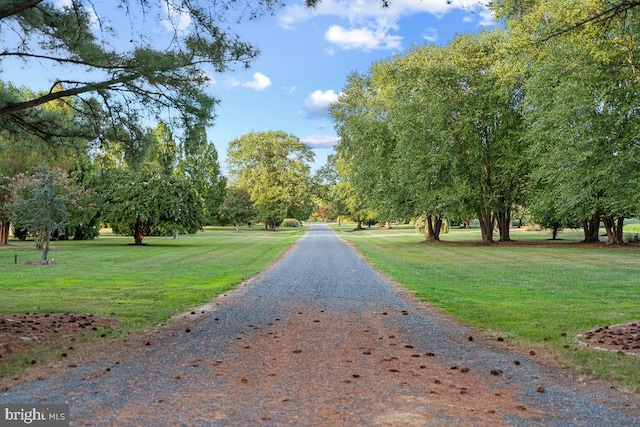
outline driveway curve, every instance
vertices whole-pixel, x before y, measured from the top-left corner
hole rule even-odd
[[[198,308],[153,331],[100,347],[91,357],[65,363],[54,370],[0,394],[0,403],[69,403],[72,426],[434,426],[445,425],[492,426],[506,425],[521,426],[640,426],[639,396],[619,392],[602,383],[545,364],[539,356],[487,338],[483,333],[460,324],[420,301],[376,272],[326,226],[318,223],[271,267],[241,287],[211,302],[212,310]]]

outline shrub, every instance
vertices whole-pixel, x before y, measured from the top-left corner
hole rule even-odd
[[[640,223],[632,223],[630,224],[625,224],[623,228],[623,231],[626,233],[640,233]]]
[[[301,224],[297,219],[293,218],[285,218],[282,222],[282,227],[301,227]]]
[[[640,243],[640,237],[638,233],[634,233],[636,234],[625,235],[625,239],[624,239],[626,243]]]

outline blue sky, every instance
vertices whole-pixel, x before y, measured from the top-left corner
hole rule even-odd
[[[374,62],[400,54],[415,45],[432,43],[445,44],[457,34],[475,32],[493,25],[492,17],[480,1],[454,0],[450,6],[445,0],[393,0],[389,9],[382,8],[379,0],[341,1],[324,0],[317,9],[309,10],[300,2],[289,4],[275,15],[247,23],[234,29],[246,40],[258,47],[262,53],[249,69],[237,68],[234,72],[215,76],[210,89],[212,94],[220,99],[215,124],[208,132],[209,140],[215,143],[224,168],[227,143],[251,131],[281,130],[296,136],[313,148],[316,155],[315,167],[323,165],[337,139],[333,124],[328,114],[328,105],[337,98],[351,72],[366,72]]]
[[[216,145],[222,168],[226,171],[226,150],[229,142],[251,131],[280,130],[294,135],[313,148],[316,155],[314,169],[322,165],[337,139],[333,124],[328,114],[328,105],[337,98],[351,72],[366,72],[374,62],[402,54],[415,45],[432,43],[444,45],[457,34],[475,32],[494,25],[491,15],[483,5],[486,0],[453,0],[450,5],[444,0],[392,0],[390,8],[381,8],[381,0],[325,0],[315,9],[306,8],[303,0],[286,0],[287,5],[274,14],[231,26],[241,39],[257,47],[262,52],[247,70],[239,63],[232,71],[222,74],[213,74],[205,70],[211,79],[208,91],[219,100],[214,126],[208,129],[208,139]],[[99,14],[101,20],[95,19],[96,31],[100,31],[98,23],[111,25],[118,30],[119,38],[107,34],[107,43],[126,48],[143,33],[158,48],[170,44],[171,29],[190,32],[190,18],[186,14],[159,8],[152,16],[132,11],[132,16],[125,20],[118,3],[111,0],[93,0],[89,3]],[[55,79],[68,77],[69,71],[44,63],[29,63],[27,67],[5,58],[1,64],[1,79],[36,90],[48,90]],[[3,28],[1,44],[7,46],[18,41],[10,28]],[[69,5],[72,0],[47,0],[59,6]],[[176,5],[179,0],[168,0]]]

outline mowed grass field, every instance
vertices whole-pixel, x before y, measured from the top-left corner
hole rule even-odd
[[[512,231],[512,238],[523,244],[479,245],[479,230],[453,230],[442,237],[443,243],[429,244],[409,225],[386,230],[377,227],[353,233],[353,224],[332,225],[340,237],[350,242],[380,271],[412,291],[420,298],[494,337],[498,336],[554,357],[561,363],[583,372],[614,381],[626,389],[640,392],[640,358],[596,351],[577,346],[573,341],[577,333],[601,326],[640,320],[640,248],[587,247],[577,244],[582,238],[581,232],[562,232],[559,242],[549,242],[549,233]],[[55,265],[39,266],[24,265],[26,261],[39,259],[41,254],[31,242],[10,241],[10,246],[0,248],[0,314],[32,312],[80,313],[117,317],[122,323],[114,334],[140,331],[164,322],[172,316],[209,301],[269,266],[305,233],[306,229],[280,229],[274,233],[255,227],[236,233],[230,228],[210,228],[196,235],[177,238],[147,237],[142,247],[131,246],[132,238],[104,234],[97,240],[82,242],[53,242],[49,258],[55,260]],[[0,377],[20,371],[39,355],[28,356],[0,370]]]
[[[43,313],[53,312],[62,313],[68,312],[116,317],[121,320],[123,331],[140,330],[165,322],[169,317],[206,302],[245,280],[251,278],[271,264],[305,232],[306,228],[284,228],[271,233],[259,227],[243,228],[239,234],[228,228],[207,228],[194,235],[183,235],[176,239],[161,237],[145,237],[143,246],[134,246],[132,238],[103,233],[97,240],[52,242],[49,258],[55,261],[54,265],[39,266],[25,265],[27,261],[40,259],[41,254],[32,241],[9,240],[10,246],[0,248],[0,314],[32,312]]]
[[[604,379],[612,379],[626,388],[640,393],[640,358],[629,355],[624,356],[587,349],[573,342],[578,333],[599,327],[640,320],[640,247],[593,247],[577,244],[583,237],[578,231],[565,231],[559,235],[562,240],[551,242],[549,233],[512,230],[512,237],[518,244],[479,245],[480,237],[479,230],[452,229],[448,234],[441,235],[442,243],[426,243],[413,227],[401,226],[388,230],[377,227],[355,232],[353,223],[332,227],[341,238],[353,244],[365,258],[387,276],[409,289],[418,297],[456,317],[465,323],[482,329],[491,336],[498,337],[550,354],[563,364]]]

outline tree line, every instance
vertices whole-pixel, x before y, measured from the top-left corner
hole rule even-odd
[[[32,235],[45,250],[51,237],[92,238],[103,223],[141,243],[145,236],[196,232],[207,224],[261,221],[271,231],[286,218],[332,219],[347,216],[359,223],[418,217],[430,240],[437,240],[445,219],[466,222],[477,217],[484,242],[492,242],[496,225],[500,240],[507,241],[514,210],[525,211],[536,223],[556,230],[561,226],[583,227],[586,242],[596,242],[603,222],[610,243],[621,243],[624,218],[638,217],[640,170],[638,163],[638,23],[636,2],[594,2],[586,3],[503,0],[489,3],[504,27],[474,35],[461,35],[445,46],[425,45],[372,65],[368,72],[351,74],[339,100],[330,109],[340,141],[328,162],[311,177],[312,151],[295,136],[281,131],[250,133],[229,143],[229,177],[221,175],[216,147],[208,141],[205,129],[213,122],[216,99],[206,94],[207,73],[227,70],[233,63],[248,64],[258,51],[235,37],[223,18],[230,11],[250,19],[274,10],[281,3],[228,0],[221,2],[187,2],[179,12],[191,17],[195,31],[185,32],[175,24],[167,45],[160,46],[132,25],[131,40],[115,49],[109,41],[115,30],[92,2],[74,1],[66,5],[44,1],[10,2],[0,6],[0,30],[22,35],[2,39],[2,58],[19,58],[29,64],[57,64],[75,78],[54,79],[50,89],[40,92],[0,81],[0,244],[6,244],[11,223],[17,236]],[[120,11],[130,23],[141,17],[161,16],[164,1],[126,1]]]
[[[231,24],[273,12],[283,4],[278,1],[227,0],[216,2],[121,1],[115,10],[110,5],[78,0],[67,2],[33,1],[0,3],[0,31],[7,36],[0,39],[2,64],[13,67],[19,61],[32,70],[38,70],[52,83],[49,89],[41,90],[18,86],[9,81],[0,81],[0,245],[7,245],[11,227],[18,237],[33,236],[39,246],[47,247],[50,238],[95,238],[99,227],[108,223],[116,232],[133,235],[135,244],[141,244],[144,236],[195,232],[206,225],[239,219],[237,207],[232,198],[219,209],[225,198],[227,179],[221,174],[216,147],[208,141],[205,129],[213,123],[217,99],[207,93],[212,74],[247,65],[258,55],[258,49],[234,35]],[[282,220],[281,215],[301,215],[309,207],[273,190],[286,185],[300,194],[305,191],[304,180],[298,179],[295,186],[289,185],[276,164],[270,173],[280,180],[264,188],[233,188],[252,193],[242,216],[266,221],[271,229]],[[290,135],[276,135],[272,140],[297,145],[303,163],[309,160],[311,151]],[[284,155],[297,175],[308,173],[308,166],[289,158],[284,147],[275,156]],[[275,199],[270,203],[258,193],[264,190]],[[240,174],[238,185],[249,182],[246,174]]]
[[[522,2],[513,0],[490,3],[497,17],[503,19],[504,28],[458,36],[445,46],[428,45],[415,47],[406,53],[373,64],[367,72],[350,74],[340,99],[330,108],[340,140],[334,162],[341,181],[334,188],[356,218],[373,211],[378,218],[398,218],[427,217],[428,240],[438,240],[441,222],[446,218],[458,221],[477,217],[483,242],[492,242],[496,226],[500,241],[508,241],[513,210],[525,210],[535,223],[556,230],[560,227],[583,227],[585,242],[598,242],[601,223],[605,226],[608,243],[621,243],[624,219],[639,216],[640,136],[640,75],[638,71],[640,17],[634,7],[624,13],[607,15],[606,21],[591,19],[606,2]]]

